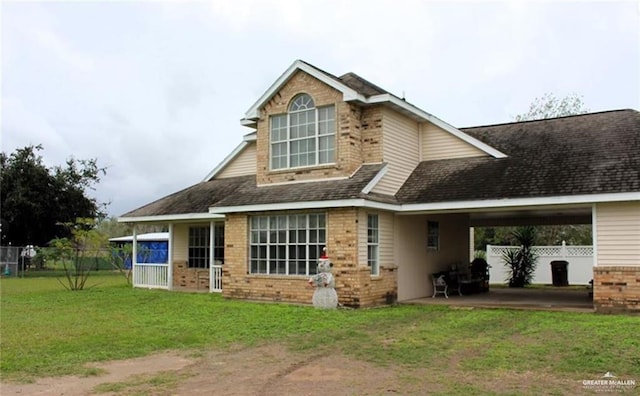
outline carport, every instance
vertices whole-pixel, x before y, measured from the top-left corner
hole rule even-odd
[[[550,309],[571,309],[593,311],[593,301],[586,286],[551,288],[553,287],[515,289],[502,286],[490,288],[490,292],[458,296],[457,292],[449,293],[448,299],[441,294],[432,299],[433,287],[430,277],[432,273],[445,270],[452,266],[467,265],[473,258],[473,243],[470,231],[473,227],[500,226],[592,224],[594,204],[567,204],[545,206],[517,206],[506,208],[480,208],[469,211],[453,211],[434,213],[419,213],[408,215],[398,215],[396,220],[397,234],[406,236],[401,240],[397,239],[398,253],[398,285],[399,301],[412,303],[441,304],[460,306],[495,307]],[[438,222],[440,231],[438,249],[424,249],[424,242],[429,232],[424,225],[429,222]]]

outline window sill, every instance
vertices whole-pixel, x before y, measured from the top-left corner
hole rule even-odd
[[[308,280],[308,278],[314,275],[297,275],[275,274],[254,274],[250,273],[245,276],[256,279],[275,279],[302,280]]]
[[[336,168],[337,163],[333,162],[335,163],[330,163],[324,164],[294,167],[278,169],[268,169],[268,175],[275,175],[279,174],[295,172],[313,170],[333,169]]]

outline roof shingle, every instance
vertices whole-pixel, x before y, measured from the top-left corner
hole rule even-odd
[[[507,154],[508,158],[498,159],[490,157],[464,158],[421,162],[395,197],[402,203],[422,203],[513,198],[527,198],[605,193],[640,192],[640,113],[634,110],[620,110],[551,119],[460,129],[466,133]]]

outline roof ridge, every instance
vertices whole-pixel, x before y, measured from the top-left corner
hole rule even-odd
[[[579,114],[575,114],[557,117],[547,118],[541,119],[506,122],[493,124],[489,124],[474,126],[457,128],[464,131],[465,130],[480,128],[494,127],[507,125],[522,124],[538,122],[555,120],[574,117],[580,117],[596,115],[600,114],[620,112],[625,112],[629,111],[638,112],[637,110],[628,108],[626,109],[621,109],[607,110],[595,112],[591,112]]]

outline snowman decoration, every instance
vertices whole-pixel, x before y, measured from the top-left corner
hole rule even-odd
[[[335,309],[338,304],[338,298],[335,289],[335,281],[331,271],[333,265],[326,254],[326,247],[325,247],[317,265],[317,274],[313,276],[309,279],[309,285],[315,288],[312,300],[314,307],[322,309]]]

